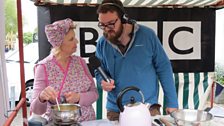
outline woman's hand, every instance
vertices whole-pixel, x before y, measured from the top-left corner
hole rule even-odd
[[[107,82],[103,80],[101,82],[102,89],[106,91],[110,91],[115,88],[114,81],[113,79],[110,79],[110,83]]]
[[[71,92],[67,92],[69,93],[65,93],[64,95],[66,99],[67,104],[68,103],[73,103],[71,104],[75,103],[78,103],[80,99],[80,94],[79,93]]]
[[[57,98],[57,92],[54,90],[55,89],[49,86],[47,87],[40,93],[39,98],[40,101],[43,102],[49,101],[55,103],[55,99]]]

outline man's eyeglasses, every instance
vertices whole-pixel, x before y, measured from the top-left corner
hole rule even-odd
[[[115,27],[115,25],[118,19],[117,19],[112,22],[107,23],[109,24],[104,24],[100,22],[98,23],[98,27],[103,30],[107,27],[109,29],[114,29]]]

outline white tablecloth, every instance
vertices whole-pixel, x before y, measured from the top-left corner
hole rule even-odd
[[[119,123],[116,121],[110,121],[106,119],[101,119],[103,120],[97,120],[82,122],[81,125],[84,126],[119,126]],[[214,119],[210,122],[210,126],[223,126],[224,124],[224,118],[214,117]],[[165,118],[166,119],[170,122],[174,123],[174,121],[172,117],[168,116],[156,116],[151,118],[153,119],[151,120],[158,119],[161,117]],[[152,126],[160,126],[154,122],[151,123],[153,123]],[[173,124],[171,124],[174,126],[177,126]]]
[[[101,119],[103,120],[97,120],[82,122],[81,125],[84,126],[119,126],[119,125],[118,121],[110,121],[106,119]]]

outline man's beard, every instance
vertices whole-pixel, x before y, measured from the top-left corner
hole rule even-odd
[[[115,30],[110,30],[106,33],[105,31],[103,34],[107,40],[108,39],[111,43],[118,45],[120,44],[120,41],[118,40],[121,35],[123,31],[123,25],[121,24],[117,32],[113,31]]]

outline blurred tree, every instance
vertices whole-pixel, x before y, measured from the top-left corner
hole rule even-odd
[[[28,44],[32,42],[33,42],[33,34],[31,32],[27,32],[23,34],[23,43]]]
[[[10,49],[14,49],[14,45],[16,41],[16,37],[17,37],[16,35],[18,27],[17,29],[17,16],[16,5],[16,1],[14,0],[6,0],[5,3],[5,25],[6,35],[6,39],[5,48]]]
[[[16,1],[14,0],[6,0],[5,3],[5,21],[6,19],[5,23],[6,22],[5,24],[6,34],[9,33],[11,33],[16,34],[17,32],[17,14],[16,5]]]
[[[5,48],[11,50],[9,49],[14,49],[14,45],[16,41],[18,31],[17,16],[17,11],[16,0],[6,0],[5,3],[5,20],[6,38]],[[33,41],[32,38],[32,33],[24,33],[23,36],[24,37],[23,40],[25,44],[28,44],[32,42]],[[27,22],[25,18],[26,17],[21,18],[23,19],[23,25],[27,24]]]
[[[224,85],[224,66],[222,64],[216,63],[215,66],[216,77],[216,81],[222,85]]]

